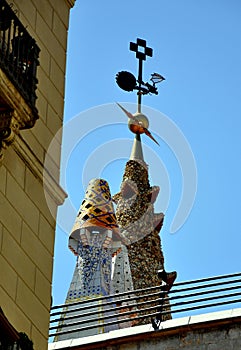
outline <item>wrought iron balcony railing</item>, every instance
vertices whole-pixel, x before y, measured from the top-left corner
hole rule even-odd
[[[20,21],[13,10],[11,5],[10,5],[4,0],[0,0],[0,67],[19,91],[32,110],[37,113],[36,106],[35,108],[37,82],[36,73],[39,63],[38,59],[40,50],[35,41],[29,34]]]
[[[29,338],[26,333],[21,332],[19,333],[8,320],[3,311],[1,307],[0,308],[0,350],[33,350],[33,343]]]
[[[33,350],[33,344],[32,342],[25,333],[21,333],[19,334],[19,338],[18,340],[13,342],[8,339],[2,334],[0,336],[0,350]]]
[[[114,326],[117,328],[123,328],[139,324],[146,320],[151,320],[154,329],[158,329],[160,323],[171,310],[172,317],[181,316],[190,316],[196,314],[201,309],[205,309],[209,312],[226,309],[226,305],[232,305],[241,306],[241,273],[234,273],[236,274],[225,275],[183,282],[175,283],[167,295],[161,286],[150,287],[150,288],[101,297],[91,297],[85,300],[52,307],[51,311],[50,330],[50,337],[55,336],[55,341],[58,341],[58,336],[69,335],[70,339],[75,333],[86,335],[90,330],[99,329],[103,333]]]

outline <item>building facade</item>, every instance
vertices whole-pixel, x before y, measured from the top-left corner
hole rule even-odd
[[[56,217],[57,207],[63,203],[66,195],[59,185],[59,173],[61,138],[56,145],[55,158],[50,160],[51,168],[43,180],[44,163],[47,150],[55,134],[62,127],[63,117],[67,38],[70,10],[75,0],[1,0],[0,15],[0,150],[1,157],[0,176],[0,306],[2,310],[1,325],[6,321],[18,332],[24,332],[33,342],[34,350],[43,350],[47,348],[49,320],[49,312],[51,304],[51,289]],[[0,334],[4,336],[2,327]]]

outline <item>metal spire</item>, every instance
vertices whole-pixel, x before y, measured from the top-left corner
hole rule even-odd
[[[134,139],[131,153],[130,158],[130,160],[136,160],[136,161],[140,160],[144,162],[144,160],[142,148],[140,134],[136,134],[136,135]]]
[[[141,112],[141,105],[142,95],[141,86],[144,85],[143,82],[142,73],[143,75],[143,61],[147,60],[146,59],[146,56],[152,57],[153,52],[152,48],[146,46],[146,41],[142,39],[137,38],[137,39],[136,43],[130,42],[130,50],[135,52],[136,53],[136,57],[139,61],[138,78],[137,83],[138,81],[138,93],[137,91],[138,99],[138,108],[137,110],[140,114]],[[140,48],[144,49],[144,53],[143,50],[139,50]]]
[[[138,78],[136,79],[134,75],[130,72],[124,71],[119,72],[116,76],[116,81],[119,87],[124,90],[129,92],[137,89],[137,112],[133,114],[129,112],[123,107],[118,103],[117,104],[123,111],[129,119],[128,124],[129,128],[136,136],[134,143],[131,157],[143,160],[143,155],[141,145],[141,141],[140,134],[145,133],[149,137],[156,143],[159,144],[148,129],[149,123],[148,119],[141,111],[142,95],[149,94],[158,94],[156,84],[164,80],[164,77],[157,73],[153,73],[150,80],[152,84],[143,81],[143,61],[145,61],[147,56],[152,57],[153,52],[152,48],[148,47],[145,40],[137,38],[136,42],[130,42],[130,50],[136,53],[136,57],[139,61],[138,68]]]

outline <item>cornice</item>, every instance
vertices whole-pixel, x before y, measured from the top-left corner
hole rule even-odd
[[[76,0],[65,0],[69,7],[72,8],[74,5]]]

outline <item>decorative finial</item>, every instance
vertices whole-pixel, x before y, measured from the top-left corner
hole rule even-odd
[[[124,90],[130,92],[137,89],[138,101],[138,107],[137,111],[141,114],[141,103],[142,95],[151,94],[158,94],[157,87],[156,89],[156,84],[161,82],[166,79],[159,74],[155,73],[151,74],[150,80],[152,84],[143,81],[143,61],[145,61],[147,56],[152,57],[153,52],[152,48],[148,47],[145,40],[137,38],[136,43],[130,42],[130,50],[136,52],[136,57],[139,61],[138,72],[138,80],[132,73],[125,71],[118,72],[116,76],[116,81],[119,87]]]
[[[149,123],[148,118],[143,114],[139,112],[132,114],[129,112],[122,106],[118,103],[116,104],[119,106],[129,119],[128,124],[129,129],[134,133],[137,135],[143,134],[144,133],[149,137],[156,143],[159,145],[159,144],[148,129]]]
[[[148,136],[155,142],[159,145],[148,129],[149,123],[148,119],[145,115],[141,113],[141,105],[142,95],[149,94],[158,94],[156,84],[166,79],[159,74],[155,73],[151,74],[150,80],[152,84],[143,81],[143,61],[145,61],[147,56],[152,57],[153,52],[152,48],[148,47],[145,40],[137,38],[136,43],[130,42],[130,50],[136,52],[136,57],[139,61],[138,74],[138,79],[131,73],[127,71],[122,71],[116,74],[116,81],[119,87],[124,90],[130,92],[137,89],[138,102],[137,107],[137,112],[133,115],[118,103],[117,104],[123,111],[129,119],[128,124],[130,130],[135,134],[140,142],[140,134],[144,133]]]

